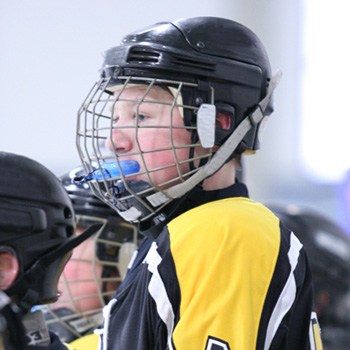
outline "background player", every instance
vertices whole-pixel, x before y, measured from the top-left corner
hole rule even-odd
[[[63,268],[70,256],[70,252],[80,241],[73,237],[75,226],[74,210],[68,195],[58,178],[42,165],[33,160],[23,156],[6,152],[0,152],[0,288],[12,300],[12,313],[5,305],[2,314],[11,316],[7,320],[7,327],[3,334],[3,341],[5,349],[12,347],[17,350],[30,344],[32,350],[41,345],[52,345],[54,349],[66,349],[54,335],[50,337],[40,312],[30,312],[33,305],[55,302],[58,296],[57,289],[57,282]],[[25,334],[21,334],[21,322],[24,326]],[[79,237],[84,238],[86,234]],[[15,332],[11,333],[14,328]]]
[[[76,217],[76,230],[78,235],[93,224],[100,223],[104,225],[102,230],[97,230],[97,233],[74,249],[72,256],[66,265],[58,284],[58,289],[60,293],[60,297],[58,301],[43,308],[46,320],[50,330],[58,335],[61,340],[75,347],[84,341],[84,345],[79,345],[83,349],[93,349],[92,344],[97,342],[91,337],[83,337],[89,334],[103,322],[102,309],[111,298],[125,275],[129,263],[138,243],[138,235],[136,226],[124,221],[114,210],[93,195],[87,184],[77,184],[72,180],[82,174],[83,168],[77,167],[60,177],[63,184],[72,202]]]
[[[345,350],[349,347],[350,341],[350,239],[344,230],[332,220],[317,212],[303,207],[292,205],[269,205],[269,207],[283,221],[286,226],[294,232],[303,243],[307,252],[313,277],[315,307],[322,329],[322,338],[324,346],[328,350]]]

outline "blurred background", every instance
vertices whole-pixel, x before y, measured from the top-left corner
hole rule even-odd
[[[159,21],[195,16],[207,15],[225,17],[241,22],[257,33],[267,48],[273,70],[280,68],[284,74],[275,94],[275,111],[267,127],[261,149],[257,154],[243,158],[245,180],[249,185],[251,198],[273,205],[289,204],[309,208],[330,219],[350,235],[350,139],[348,135],[350,124],[348,101],[350,71],[347,65],[350,60],[350,47],[348,37],[350,22],[347,18],[350,6],[347,1],[337,0],[330,2],[311,0],[261,0],[143,1],[91,0],[29,1],[0,1],[0,149],[22,154],[38,160],[59,176],[79,163],[75,142],[76,112],[93,83],[98,79],[103,51],[118,44],[124,34]]]
[[[243,23],[257,33],[267,48],[273,69],[282,68],[284,75],[275,95],[275,112],[271,118],[264,136],[263,148],[254,156],[244,159],[246,180],[253,198],[261,201],[282,202],[306,205],[321,211],[339,222],[350,232],[350,221],[347,214],[349,209],[348,170],[350,166],[350,139],[347,134],[350,124],[347,97],[350,72],[344,64],[350,60],[350,52],[347,35],[350,24],[345,17],[349,6],[346,1],[318,2],[314,0],[278,0],[158,1],[147,2],[142,0],[127,1],[105,0],[62,0],[55,2],[41,0],[13,2],[1,1],[0,6],[0,112],[0,149],[24,154],[41,162],[58,175],[79,163],[75,145],[76,112],[91,86],[97,79],[103,51],[119,43],[124,34],[158,21],[201,15],[223,16]]]

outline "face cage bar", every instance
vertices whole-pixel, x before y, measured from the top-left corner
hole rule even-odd
[[[132,222],[140,222],[153,216],[169,203],[172,199],[155,208],[144,198],[155,192],[163,192],[163,189],[184,181],[197,172],[200,167],[193,168],[194,161],[198,163],[202,160],[209,160],[213,155],[212,149],[207,149],[207,153],[197,156],[190,157],[196,147],[200,146],[199,142],[187,145],[174,145],[172,137],[174,130],[182,128],[194,134],[197,130],[196,126],[190,125],[181,127],[172,125],[174,108],[179,108],[183,116],[186,108],[194,114],[199,110],[198,106],[183,105],[181,95],[181,90],[184,86],[194,89],[198,88],[197,84],[167,80],[138,77],[117,77],[124,82],[112,95],[113,89],[109,85],[111,78],[103,78],[93,86],[78,112],[76,143],[77,149],[84,168],[87,174],[98,168],[104,179],[97,181],[93,180],[89,182],[90,187],[95,195],[121,214],[120,208],[128,209],[124,204],[126,200],[134,199],[150,213],[140,219]],[[169,148],[142,150],[138,138],[139,128],[139,108],[142,103],[157,103],[170,107],[170,121],[169,126],[162,126],[162,128],[170,128]],[[120,155],[106,149],[105,144],[107,139],[111,140],[112,148],[117,149],[112,137],[113,130],[120,127],[115,127],[112,112],[116,102],[137,102],[135,125],[119,128],[124,129],[133,128],[135,132],[135,143],[138,150]],[[175,163],[152,169],[148,168],[144,155],[148,153],[160,152],[165,150],[172,151]],[[131,157],[137,155],[141,157],[141,164],[144,170],[130,175],[125,175],[120,164],[120,157]],[[174,97],[172,103],[146,99],[153,86],[167,87]],[[178,176],[159,184],[154,184],[151,179],[151,173],[176,166]],[[136,192],[128,186],[128,177],[145,174],[151,186],[145,190]],[[122,98],[122,94],[129,86],[142,85],[148,85],[142,97],[137,100],[126,99]],[[118,177],[106,177],[103,170],[103,163],[112,159],[117,164],[122,174]],[[116,196],[113,189],[115,182],[121,180],[129,194],[120,200]],[[186,147],[189,151],[188,159],[181,161],[177,158],[176,150]],[[185,164],[189,164],[189,168],[184,174],[180,168]],[[211,103],[214,103],[214,92],[211,88]],[[147,128],[161,128],[156,125],[148,125]]]

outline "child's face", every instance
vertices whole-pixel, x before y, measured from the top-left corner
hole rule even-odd
[[[66,265],[59,281],[58,288],[60,295],[58,302],[52,306],[62,307],[66,307],[78,313],[90,310],[97,310],[103,307],[103,303],[99,296],[101,290],[102,280],[101,282],[102,267],[95,257],[95,243],[93,238],[89,238],[74,249],[71,257]],[[80,234],[84,230],[77,228],[77,234]]]
[[[120,160],[131,159],[138,161],[142,172],[148,172],[129,178],[135,180],[143,180],[161,188],[165,188],[179,182],[179,177],[189,171],[189,146],[191,142],[191,133],[185,128],[180,108],[172,105],[175,99],[169,90],[156,86],[152,87],[146,94],[147,86],[140,85],[127,88],[120,94],[116,93],[117,98],[112,109],[114,123],[111,136],[107,141],[107,147],[116,153]]]

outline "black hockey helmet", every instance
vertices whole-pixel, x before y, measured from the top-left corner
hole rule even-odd
[[[167,22],[162,22],[134,32],[124,37],[120,44],[106,51],[101,72],[101,79],[92,89],[78,112],[77,137],[77,148],[87,176],[81,180],[89,182],[94,193],[111,206],[115,207],[126,220],[133,222],[145,221],[161,212],[163,207],[176,198],[181,198],[193,188],[218,170],[231,159],[245,152],[255,151],[259,148],[261,132],[266,118],[272,111],[272,93],[280,77],[280,73],[272,77],[269,61],[262,43],[250,29],[232,20],[213,17],[196,17]],[[118,126],[111,113],[118,102],[126,102],[122,92],[136,84],[148,87],[143,96],[132,102],[137,103],[136,111],[144,103],[149,103],[148,94],[154,87],[162,87],[171,91],[173,102],[152,101],[171,107],[168,127],[171,133],[184,127],[191,135],[191,143],[179,146],[173,144],[170,136],[168,150],[174,154],[174,161],[163,168],[175,166],[178,170],[177,176],[164,183],[128,183],[125,176],[129,174],[120,162],[122,157],[142,157],[141,169],[150,180],[152,171],[142,156],[159,150],[142,148],[138,139],[138,122],[133,126],[138,149],[129,154],[112,154],[103,147],[103,141],[109,139]],[[183,127],[171,125],[175,108],[183,113]],[[180,162],[175,155],[179,148],[188,148],[188,159]],[[225,127],[215,124],[216,118],[221,113],[230,119]],[[114,175],[105,163],[108,158],[115,162],[117,171]],[[201,146],[205,151],[201,154],[199,164],[194,151]],[[157,132],[157,124],[148,126]],[[139,171],[136,165],[131,167],[134,173]],[[121,186],[115,186],[119,179]],[[111,148],[118,149],[114,143]],[[129,193],[128,199],[123,195]]]
[[[30,307],[30,304],[51,302],[57,299],[57,281],[63,266],[69,256],[68,251],[62,251],[56,256],[54,252],[62,247],[74,233],[75,221],[73,208],[67,193],[57,177],[42,165],[35,161],[26,157],[12,153],[0,152],[0,249],[5,251],[9,249],[13,251],[19,260],[20,272],[14,284],[6,290],[7,294]]]
[[[240,123],[244,117],[253,110],[266,95],[272,76],[268,56],[260,39],[248,28],[234,21],[226,19],[213,17],[198,17],[177,20],[173,22],[162,22],[126,35],[118,46],[106,51],[104,63],[101,71],[104,78],[110,77],[109,86],[124,83],[119,77],[141,77],[163,79],[198,84],[197,88],[184,87],[181,91],[184,105],[193,106],[199,106],[204,103],[216,104],[217,111],[231,114],[232,119],[230,131],[216,130],[216,143],[221,144]],[[235,151],[241,153],[246,150],[255,150],[259,148],[259,141],[258,134],[259,124],[255,124],[244,137],[241,144]],[[185,122],[190,125],[195,124],[197,115],[193,110],[185,109]],[[266,116],[273,111],[271,100],[264,109]],[[214,90],[214,100],[211,99]]]

